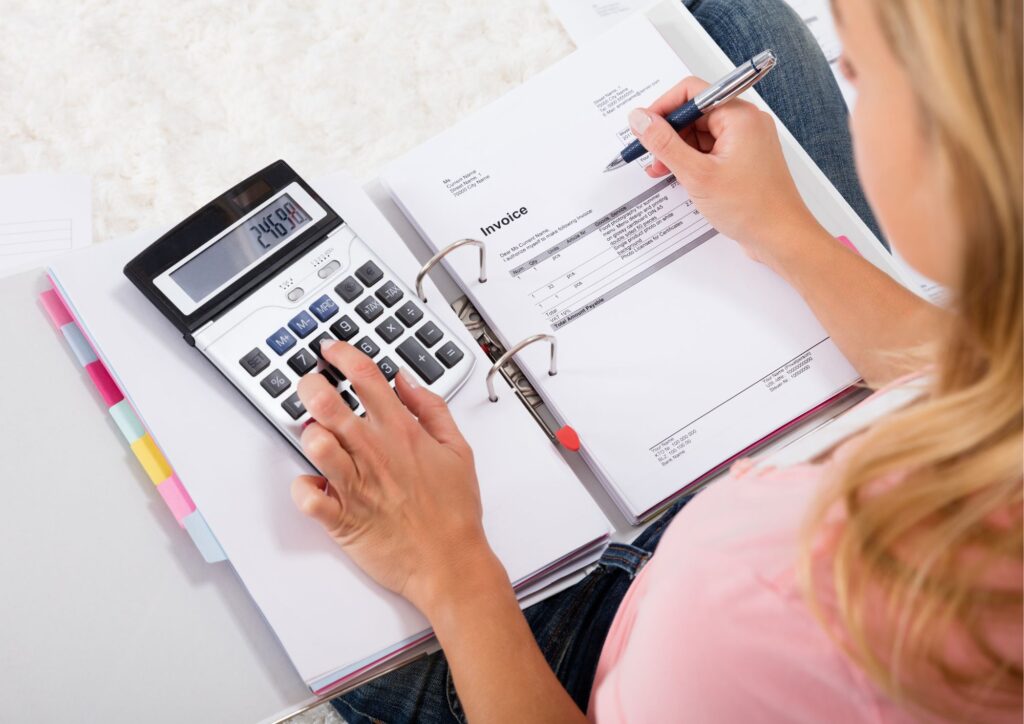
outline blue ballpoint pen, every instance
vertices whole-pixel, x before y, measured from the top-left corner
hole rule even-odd
[[[690,126],[702,116],[745,91],[762,79],[776,64],[776,58],[772,50],[765,50],[739,66],[716,83],[710,86],[685,104],[665,117],[672,127],[678,131]],[[639,140],[634,140],[621,151],[604,170],[607,172],[622,167],[646,154],[646,150]]]

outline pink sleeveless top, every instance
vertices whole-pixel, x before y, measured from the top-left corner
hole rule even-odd
[[[729,475],[695,497],[672,521],[651,561],[640,571],[619,608],[603,648],[588,709],[590,718],[598,722],[905,722],[922,720],[892,703],[835,644],[808,607],[796,577],[802,524],[832,465],[848,453],[856,438],[840,446],[828,462],[761,470],[749,460],[737,461]],[[1019,710],[1006,720],[1021,722]],[[1007,632],[1019,643],[1021,631]]]

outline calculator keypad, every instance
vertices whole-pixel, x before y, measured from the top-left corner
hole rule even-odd
[[[357,394],[340,370],[326,363],[320,350],[323,341],[337,339],[348,342],[375,361],[382,375],[392,386],[401,366],[405,366],[426,384],[432,385],[464,359],[466,353],[455,342],[444,339],[445,333],[411,297],[409,290],[401,286],[375,261],[365,261],[346,276],[292,314],[280,320],[283,325],[267,337],[264,343],[246,353],[237,362],[249,376],[254,377],[268,398],[276,400],[289,420],[299,422],[309,418],[295,388],[298,379],[308,374],[320,373],[355,414],[366,415]],[[271,364],[274,355],[283,358],[277,368]]]

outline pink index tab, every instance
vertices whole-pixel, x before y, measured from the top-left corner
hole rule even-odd
[[[40,294],[40,300],[48,316],[58,329],[69,323],[74,321],[71,315],[63,301],[55,290],[51,288],[45,291]]]
[[[120,390],[101,361],[98,360],[85,366],[85,369],[103,398],[106,405],[109,407],[114,405],[121,401],[124,397]]]
[[[197,508],[175,473],[172,475],[157,485],[157,489],[181,528],[185,528],[183,519]]]
[[[841,244],[860,256],[859,251],[853,243],[845,235],[841,235],[836,238]]]

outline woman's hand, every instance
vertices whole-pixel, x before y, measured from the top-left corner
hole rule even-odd
[[[441,398],[416,383],[404,370],[397,378],[398,399],[374,362],[356,348],[341,342],[324,342],[320,348],[325,360],[346,375],[367,412],[365,419],[356,416],[322,374],[308,374],[298,383],[298,396],[314,420],[303,431],[301,441],[306,455],[326,477],[301,476],[292,483],[292,496],[298,508],[321,524],[326,531],[365,572],[384,586],[400,594],[424,611],[437,591],[445,587],[467,566],[494,565],[496,561],[487,543],[481,522],[482,512],[472,453]]]
[[[785,263],[785,259],[820,228],[801,198],[787,167],[772,117],[748,102],[734,99],[679,133],[662,118],[709,86],[707,82],[691,76],[673,87],[648,108],[632,110],[629,118],[632,131],[657,160],[646,169],[653,178],[672,172],[692,198],[696,206],[715,228],[742,244],[751,257],[774,268]]]

